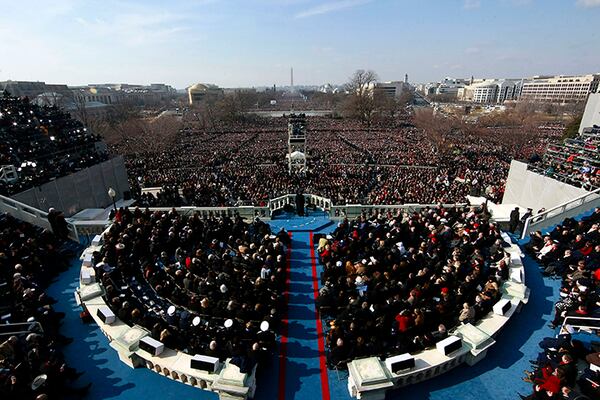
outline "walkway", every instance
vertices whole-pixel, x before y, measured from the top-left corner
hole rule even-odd
[[[327,379],[321,321],[316,319],[315,298],[315,291],[318,291],[318,285],[314,258],[314,249],[311,256],[311,249],[312,233],[299,232],[292,234],[292,246],[290,263],[287,326],[287,336],[282,338],[281,363],[278,399],[298,399],[329,400],[329,391]]]

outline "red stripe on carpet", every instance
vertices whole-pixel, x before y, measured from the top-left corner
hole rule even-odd
[[[286,357],[288,337],[288,314],[287,307],[289,299],[290,282],[291,244],[292,233],[290,231],[288,234],[290,238],[290,244],[287,249],[285,280],[285,285],[284,298],[286,309],[282,319],[282,323],[280,344],[279,367],[279,377],[278,400],[285,400],[285,388],[286,366]]]
[[[330,400],[330,396],[325,352],[325,348],[323,330],[322,322],[318,311],[315,306],[318,343],[321,379],[322,400]],[[312,268],[313,288],[315,302],[319,294],[318,280],[317,273],[315,252],[314,245],[313,232],[310,232],[310,252]]]

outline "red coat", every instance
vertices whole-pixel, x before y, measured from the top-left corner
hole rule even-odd
[[[398,328],[400,332],[406,332],[413,325],[413,321],[412,316],[408,315],[402,315],[398,314],[395,319],[398,323]]]

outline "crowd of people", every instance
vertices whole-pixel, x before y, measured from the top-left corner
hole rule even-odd
[[[492,310],[493,305],[501,297],[500,286],[508,278],[510,258],[504,247],[508,245],[501,239],[499,227],[489,221],[490,215],[485,209],[435,207],[412,213],[362,215],[354,220],[344,220],[331,235],[320,238],[318,247],[319,259],[323,265],[322,286],[317,301],[317,306],[323,318],[330,320],[326,338],[329,367],[343,368],[348,361],[357,357],[374,356],[382,357],[427,349],[446,337],[451,329],[462,323],[475,322]]]
[[[66,364],[60,350],[73,340],[61,334],[59,328],[64,314],[53,309],[53,305],[56,301],[45,293],[45,289],[55,275],[68,267],[68,256],[60,251],[57,240],[52,234],[5,214],[0,214],[0,311],[2,315],[2,324],[13,324],[0,332],[0,396],[4,399],[40,400],[51,399],[61,399],[68,395],[73,396],[84,396],[90,386],[75,386],[73,382],[78,379],[81,374]]]
[[[584,129],[581,135],[576,138],[565,139],[562,143],[554,143],[548,146],[547,151],[542,158],[537,159],[532,163],[530,168],[545,175],[572,185],[580,187],[589,191],[600,188],[600,157],[598,150],[600,143],[600,127],[592,127]]]
[[[55,106],[41,106],[33,104],[26,98],[14,97],[5,92],[0,95],[0,166],[13,166],[19,176],[0,180],[0,194],[11,195],[34,186],[38,186],[51,180],[80,170],[108,159],[108,154],[96,145],[101,141],[98,136],[87,131],[81,122],[73,118],[66,112]]]
[[[96,272],[106,291],[106,300],[119,319],[130,325],[137,324],[149,330],[152,336],[170,348],[192,354],[202,354],[217,357],[222,360],[229,357],[244,371],[267,359],[274,347],[275,337],[285,305],[282,296],[285,280],[289,236],[284,230],[272,235],[269,225],[257,219],[248,224],[239,217],[205,218],[197,214],[183,215],[173,209],[169,213],[137,209],[121,209],[115,214],[112,226],[104,235],[102,251],[94,254]]]
[[[495,201],[501,200],[511,159],[527,159],[542,152],[549,138],[560,136],[560,129],[527,132],[517,129],[482,128],[480,133],[455,131],[440,139],[434,138],[405,121],[388,124],[375,124],[368,128],[353,120],[309,116],[307,120],[307,169],[289,174],[286,158],[287,150],[287,119],[282,117],[226,123],[209,129],[185,123],[172,146],[157,152],[135,151],[128,147],[127,164],[134,193],[141,205],[158,206],[185,205],[208,206],[265,205],[269,199],[301,190],[329,198],[336,204],[400,204],[413,203],[430,204],[463,202],[467,194],[483,195]],[[142,188],[165,188],[160,194],[142,193]],[[113,150],[118,153],[120,148],[117,143]]]
[[[554,318],[550,325],[551,329],[562,326],[560,334],[556,337],[544,339],[540,344],[542,350],[538,358],[532,361],[532,371],[527,371],[525,379],[533,384],[532,394],[527,398],[536,399],[557,399],[561,398],[574,399],[595,399],[600,397],[600,347],[587,348],[582,342],[572,338],[573,328],[565,318],[572,317],[600,317],[600,208],[596,208],[592,214],[578,221],[570,218],[566,219],[548,234],[543,236],[539,231],[532,234],[526,249],[538,261],[544,275],[561,279],[560,298],[554,306]],[[584,363],[585,368],[578,368],[577,363]]]

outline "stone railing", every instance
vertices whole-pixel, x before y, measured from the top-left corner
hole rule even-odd
[[[21,202],[0,195],[0,211],[8,214],[16,218],[47,230],[52,231],[52,229],[47,217],[48,213],[37,209]],[[76,227],[67,220],[67,225],[70,239],[78,242],[79,240]]]

